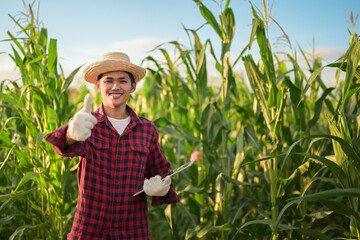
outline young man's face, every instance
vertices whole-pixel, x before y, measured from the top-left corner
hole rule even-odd
[[[126,103],[130,96],[130,93],[134,92],[136,88],[136,81],[131,85],[131,80],[127,72],[119,71],[112,71],[114,72],[109,72],[102,74],[102,77],[96,83],[96,87],[97,91],[101,93],[103,101],[104,107],[117,108],[126,106]]]

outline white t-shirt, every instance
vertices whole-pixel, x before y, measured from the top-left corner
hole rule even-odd
[[[119,135],[123,135],[122,134],[124,131],[126,127],[130,122],[131,118],[129,115],[127,118],[123,119],[116,119],[109,117],[108,118],[110,122],[111,122],[113,126],[119,134]]]

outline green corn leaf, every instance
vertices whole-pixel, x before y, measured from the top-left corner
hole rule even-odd
[[[192,185],[190,185],[186,186],[183,190],[180,190],[180,192],[197,193],[198,193],[204,190],[203,188],[196,187]]]
[[[317,140],[324,139],[330,139],[335,141],[339,143],[341,145],[340,146],[344,152],[351,160],[355,165],[356,166],[360,166],[360,158],[359,156],[351,146],[343,139],[339,137],[331,135],[325,134],[321,134],[319,135],[310,135],[303,138],[293,143],[289,148],[285,156],[285,160],[284,158],[282,169],[284,165],[284,164],[291,153],[291,152],[295,146],[296,145],[300,142],[306,139],[319,139]],[[280,172],[282,171],[281,169]]]
[[[223,15],[224,17],[224,21],[223,25],[226,30],[226,41],[227,43],[231,43],[233,39],[235,31],[236,26],[235,21],[235,17],[233,12],[231,8],[226,8],[224,11]]]
[[[278,92],[278,96],[277,99],[281,101],[280,102],[278,105],[275,115],[275,119],[271,120],[273,121],[271,122],[273,127],[272,130],[276,136],[277,135],[278,135],[280,122],[282,121],[283,114],[285,110],[286,106],[287,97],[287,93],[286,89]]]
[[[237,136],[236,143],[236,151],[235,160],[233,166],[233,177],[236,177],[240,171],[240,166],[244,159],[244,139],[243,132],[244,131],[240,130]]]
[[[22,239],[24,232],[27,229],[33,229],[38,227],[39,226],[28,225],[25,225],[18,227],[10,237],[9,240],[20,239]]]
[[[57,113],[51,106],[47,105],[46,108],[46,110],[47,120],[49,124],[54,124],[52,125],[56,126],[59,118]],[[49,129],[55,129],[50,127]]]
[[[171,58],[167,50],[163,48],[159,48],[159,49],[162,53],[164,57],[166,60],[167,65],[169,70],[172,72],[176,72],[176,67],[175,69],[174,63]]]
[[[196,235],[199,238],[205,237],[207,235],[216,232],[223,231],[227,231],[232,229],[233,227],[231,223],[226,223],[226,224],[219,226],[209,226],[209,225],[200,230]]]
[[[254,42],[256,35],[257,29],[260,23],[260,19],[256,18],[253,18],[252,21],[252,28],[250,36],[249,44],[249,48],[250,50],[253,42]]]
[[[329,240],[331,239],[322,233],[316,230],[312,229],[303,228],[299,228],[298,231],[299,231],[305,235],[312,237],[311,239],[324,240]]]
[[[8,14],[8,15],[14,22],[22,31],[21,32],[27,35],[28,38],[32,38],[31,37],[26,28],[23,27],[20,23],[20,22],[15,19],[12,15]],[[27,28],[30,26],[28,24]]]
[[[347,94],[350,86],[352,84],[352,80],[359,65],[360,57],[360,41],[359,41],[354,44],[355,45],[350,47],[350,52],[349,56],[347,60],[347,64],[345,80],[344,86],[343,97],[344,97],[344,99]]]
[[[41,28],[39,36],[39,38],[38,42],[40,46],[43,46],[41,47],[45,50],[43,51],[46,51],[48,36],[48,33],[46,28]]]
[[[155,125],[159,128],[159,131],[170,133],[177,136],[181,139],[185,139],[192,142],[193,141],[197,142],[201,140],[200,139],[196,137],[190,132],[186,129],[172,122],[169,119],[162,117],[153,121]]]
[[[332,141],[333,149],[336,161],[338,165],[342,165],[345,157],[345,154],[341,147],[341,145],[337,142],[333,140]],[[341,137],[341,134],[339,129],[336,123],[333,119],[328,119],[329,124],[329,128],[331,135],[338,136],[336,137]]]
[[[309,78],[303,91],[306,93],[316,79],[320,74],[322,71],[326,66],[323,66],[319,68],[314,71]]]
[[[15,44],[24,56],[25,55],[26,55],[24,48],[22,47],[17,38],[14,37],[10,31],[7,32],[7,33],[10,37],[13,43],[15,43]]]
[[[10,155],[11,154],[13,150],[16,145],[13,145],[9,151],[8,152],[6,156],[2,162],[0,168],[0,176],[1,176],[4,170],[4,167],[6,163],[9,159]],[[1,136],[0,139],[1,140],[2,140]]]
[[[286,79],[282,82],[289,88],[291,102],[296,106],[298,105],[301,99],[301,89],[299,88],[294,84],[293,84],[289,78],[284,78]]]
[[[338,224],[332,224],[325,227],[321,232],[324,234],[329,231],[335,231],[333,230],[346,234],[346,232],[349,232],[344,228],[345,227]]]
[[[188,50],[184,50],[179,42],[175,41],[172,41],[171,44],[173,44],[180,54],[180,59],[181,57],[182,61],[186,68],[187,72],[187,76],[188,76],[191,83],[195,82],[194,81],[194,77],[192,73],[196,71],[194,66],[192,58],[190,56],[190,51]]]
[[[326,66],[330,67],[339,68],[336,70],[341,70],[341,71],[346,72],[347,66],[347,62],[336,62],[334,63],[329,64]],[[357,79],[360,79],[360,67],[359,65],[356,69],[354,74]],[[339,71],[338,71],[337,76],[339,73]]]
[[[302,88],[302,82],[299,81],[300,76],[306,81],[306,85],[303,91],[302,92],[302,99],[304,98],[307,91],[310,86],[308,78],[304,72],[300,67],[296,59],[296,56],[295,58],[292,56],[288,54],[287,56],[293,65],[294,66],[295,78],[295,83],[297,87]]]
[[[13,46],[11,46],[13,51],[13,55],[15,56],[13,56],[9,54],[9,55],[15,63],[18,68],[19,66],[19,69],[22,69],[23,67],[23,61],[19,54],[15,49]]]
[[[7,224],[11,223],[11,221],[14,217],[14,215],[10,215],[12,216],[7,216],[0,219],[0,226],[3,226]]]
[[[325,103],[328,109],[332,115],[335,115],[335,109],[332,103],[329,99],[325,99]]]
[[[160,72],[164,72],[162,71],[164,70],[158,62],[159,61],[156,61],[153,57],[149,56],[144,59],[145,60],[149,61],[155,64],[157,68]]]
[[[295,227],[294,227],[283,224],[275,224],[277,223],[271,220],[251,220],[253,221],[249,221],[244,224],[239,228],[238,229],[239,231],[247,227],[248,226],[256,224],[268,225],[269,227],[273,227],[277,226],[280,230],[294,230],[299,228]]]
[[[323,219],[327,217],[333,213],[333,211],[318,211],[311,213],[305,215],[313,219]]]
[[[159,128],[160,127],[171,125],[171,121],[164,117],[160,117],[162,118],[159,118],[153,121],[155,125]]]
[[[14,109],[17,109],[17,107],[24,108],[23,102],[18,99],[20,98],[16,98],[18,97],[10,94],[4,94],[0,93],[1,98],[2,102],[6,103]]]
[[[227,61],[226,60],[226,64],[224,64],[224,69],[226,69],[226,73],[225,71],[226,76],[225,91],[226,91],[225,102],[225,109],[222,111],[228,112],[230,109],[231,96],[238,96],[235,79],[233,73],[232,67],[231,66],[230,59],[226,57]]]
[[[18,189],[25,184],[33,179],[39,175],[38,173],[32,172],[27,172],[20,181],[14,191],[15,192],[17,192]]]
[[[344,188],[348,188],[349,186],[348,179],[345,173],[340,166],[336,163],[324,157],[319,156],[311,154],[305,153],[293,153],[294,155],[298,155],[306,157],[312,159],[316,160],[327,166],[334,174],[342,184],[342,185]]]
[[[275,70],[271,48],[268,40],[266,36],[264,22],[260,20],[256,30],[256,40],[257,40],[260,51],[261,58],[264,65],[264,68],[267,79],[266,81],[270,84],[270,88],[268,102],[267,104],[269,108],[270,107],[276,106],[277,94],[278,89],[277,88],[275,80],[276,79],[275,74]]]
[[[193,238],[195,235],[196,237],[196,235],[201,228],[202,227],[198,225],[194,228],[188,228],[187,231],[186,229],[185,240],[189,240]]]
[[[321,203],[328,208],[333,211],[339,214],[348,216],[352,216],[356,218],[356,220],[360,222],[360,217],[359,215],[354,209],[350,208],[346,205],[338,201],[328,200],[324,199],[319,201]]]
[[[323,137],[328,138],[330,138],[338,142],[340,145],[345,154],[352,160],[353,160],[354,164],[359,168],[360,164],[360,158],[359,156],[352,147],[343,139],[339,137],[330,135],[326,135]],[[321,136],[320,134],[319,136]]]
[[[55,39],[50,39],[48,57],[48,62],[47,60],[48,65],[47,65],[49,72],[49,76],[54,77],[57,73],[57,59],[58,55],[57,50],[57,40]]]
[[[219,25],[211,11],[207,8],[206,8],[204,4],[200,3],[199,8],[200,12],[207,22],[208,23],[212,26],[214,30],[218,35],[223,42],[224,40],[223,35]]]
[[[198,220],[194,214],[190,212],[186,205],[184,205],[184,204],[180,202],[176,204],[176,207],[180,209],[180,211],[184,212],[186,216],[190,219],[192,224],[195,225],[197,224]]]
[[[325,99],[334,89],[335,88],[329,88],[325,90],[320,98],[316,101],[315,105],[314,114],[313,118],[310,120],[309,125],[308,127],[310,128],[315,125],[315,124],[318,120],[320,116],[320,114],[322,110],[322,106]]]
[[[37,135],[36,140],[37,149],[39,149],[41,144],[42,143],[44,138],[47,134],[45,133],[41,133],[41,132]]]
[[[302,47],[298,44],[299,49],[301,53],[301,54],[306,62],[308,68],[311,69],[311,66],[310,61],[307,54],[303,51]]]
[[[33,188],[24,192],[13,193],[11,194],[1,196],[0,202],[3,199],[8,199],[5,202],[4,201],[0,207],[0,213],[2,213],[8,205],[20,198],[24,197],[32,191],[36,190],[38,188]]]
[[[302,197],[292,198],[288,199],[290,202],[285,205],[280,212],[275,226],[278,227],[281,219],[283,215],[288,208],[294,204],[305,201],[318,201],[335,197],[360,197],[360,189],[354,188],[349,188],[347,189],[333,189],[311,194]]]
[[[179,90],[184,92],[185,94],[186,92],[187,97],[194,99],[193,93],[192,92],[185,81],[179,76],[177,76],[180,81],[181,85],[181,88]]]
[[[208,42],[204,42],[206,43],[202,46],[201,47],[200,53],[198,54],[197,55],[197,59],[196,72],[197,76],[199,74],[201,69],[205,66],[207,65],[203,65],[205,60],[205,55],[206,57],[205,53],[207,46]]]
[[[359,91],[360,87],[360,83],[356,83],[356,84],[351,85],[348,92],[347,93],[345,97],[345,101],[346,101],[350,98],[357,92]]]
[[[307,171],[308,171],[309,167],[309,162],[307,161],[301,165],[294,170],[293,172],[288,178],[284,178],[284,180],[288,181],[294,179],[298,172],[300,172],[300,174],[302,174]]]
[[[200,52],[202,48],[202,46],[200,38],[197,33],[196,31],[192,30],[190,30],[193,35],[194,39],[194,49],[196,53]],[[198,62],[198,59],[197,60]]]
[[[271,130],[271,122],[272,120],[271,115],[267,106],[268,93],[266,90],[267,84],[266,77],[261,73],[259,69],[256,65],[251,55],[248,55],[244,57],[244,63],[246,71],[247,72],[250,83],[253,90],[256,98],[260,104],[263,115],[265,119],[265,121],[269,130]]]
[[[42,60],[45,56],[45,54],[43,55],[37,56],[37,57],[26,63],[26,67],[28,68],[31,64],[36,63]]]

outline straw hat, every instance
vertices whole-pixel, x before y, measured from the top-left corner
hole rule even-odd
[[[88,82],[95,84],[98,79],[98,76],[106,72],[117,71],[124,71],[133,74],[135,81],[138,82],[145,76],[146,70],[141,67],[131,63],[129,57],[125,54],[121,52],[112,52],[105,54],[102,58],[102,60],[91,64],[84,70],[83,74],[83,78]]]

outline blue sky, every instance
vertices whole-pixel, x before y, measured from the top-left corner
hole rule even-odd
[[[58,39],[58,53],[60,57],[60,62],[64,67],[65,71],[69,72],[78,66],[97,60],[107,51],[122,51],[127,52],[133,62],[138,63],[149,54],[149,51],[159,44],[169,41],[176,40],[188,46],[189,42],[183,26],[195,30],[205,22],[194,2],[190,0],[63,0],[41,0],[40,5],[39,18],[48,30],[49,37]],[[346,22],[349,18],[351,9],[355,15],[360,11],[360,0],[274,0],[269,2],[272,6],[271,16],[278,22],[290,38],[292,45],[296,48],[298,44],[305,50],[313,49],[313,39],[315,39],[315,47],[326,63],[336,60],[347,48],[349,36]],[[237,26],[232,49],[233,56],[238,55],[249,41],[252,16],[249,2],[242,0],[232,0],[230,6],[234,11]],[[6,39],[8,30],[15,33],[17,29],[7,14],[18,16],[19,12],[24,11],[22,0],[0,0],[0,39]],[[14,72],[11,61],[2,53],[0,59],[0,78],[14,78]],[[215,46],[220,46],[217,37],[210,26],[205,26],[198,32],[203,43],[206,38],[210,38]],[[270,42],[276,46],[276,39],[282,34],[273,23],[270,27]],[[204,4],[217,16],[219,12],[219,7],[213,0],[203,0]],[[10,52],[10,44],[3,41],[0,45],[0,52]],[[253,4],[261,8],[262,0],[252,0]],[[34,0],[25,0],[26,4]],[[355,30],[359,33],[359,24]],[[35,5],[37,10],[37,1]]]

